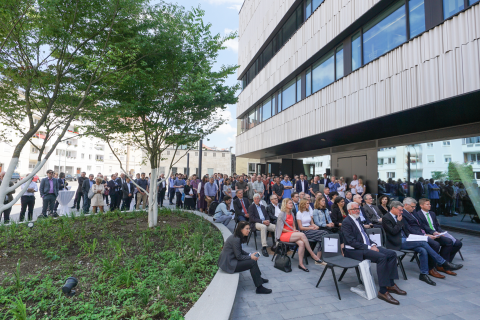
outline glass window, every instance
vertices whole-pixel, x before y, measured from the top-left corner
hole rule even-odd
[[[450,163],[452,160],[452,156],[450,155],[444,155],[444,162],[446,163]]]
[[[340,79],[344,74],[344,63],[343,58],[344,60],[343,53],[343,44],[342,46],[338,47],[336,51],[336,80]]]
[[[409,0],[409,18],[410,34],[410,38],[412,38],[426,30],[425,29],[425,19],[424,0]]]
[[[406,33],[406,19],[405,14],[404,1],[399,1],[393,5],[364,26],[363,42],[364,62],[366,64],[394,48],[405,42],[407,38]]]
[[[296,30],[296,16],[294,12],[282,28],[283,36],[283,43],[286,43],[295,32]]]
[[[317,8],[325,1],[323,0],[312,0],[312,11],[313,13],[316,9]]]
[[[277,113],[281,112],[282,108],[282,93],[280,90],[278,93],[277,104],[278,102],[277,109]]]
[[[272,109],[271,108],[272,112],[272,116],[276,114],[277,114],[276,105],[276,94],[277,96],[276,92],[272,97],[271,107]]]
[[[273,55],[272,47],[272,43],[271,41],[265,49],[263,53],[263,66],[265,66],[271,59]]]
[[[303,4],[301,4],[297,7],[296,12],[296,29],[300,28],[300,27],[303,23]]]
[[[248,125],[248,129],[250,129],[254,127],[256,122],[255,115],[256,117],[256,109],[254,109],[250,111],[249,116]]]
[[[321,60],[312,67],[312,91],[315,92],[323,88],[334,81],[334,56],[332,51],[330,54],[328,54]]]
[[[451,145],[450,142],[451,141],[443,141],[443,146],[445,146],[446,147]]]
[[[310,16],[312,12],[312,9],[311,0],[307,0],[305,6],[305,17],[307,20]]]
[[[464,9],[464,0],[443,0],[443,5],[444,17],[445,19]]]
[[[429,163],[433,163],[435,162],[434,155],[427,155],[427,162]]]
[[[473,5],[475,3],[479,1],[480,0],[469,0],[469,5]]]
[[[295,91],[296,80],[294,79],[289,83],[283,87],[282,96],[282,109],[280,110],[285,110],[296,102],[295,98],[295,94],[296,90]]]
[[[362,63],[361,58],[361,34],[362,33],[358,32],[352,36],[352,71],[353,71],[361,67]]]
[[[271,105],[271,98],[269,98],[263,103],[262,110],[262,121],[264,121],[271,117],[272,114],[271,113],[272,110]]]
[[[301,76],[299,76],[297,77],[296,86],[296,102],[298,102],[302,99],[301,90],[302,86],[301,85]]]
[[[306,95],[307,97],[311,95],[312,92],[311,87],[311,69],[309,68],[306,73]]]

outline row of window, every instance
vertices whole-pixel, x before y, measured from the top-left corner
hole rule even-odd
[[[353,71],[370,62],[425,31],[425,0],[398,0],[365,25],[361,29],[351,36],[351,52],[345,55],[343,44],[325,55],[278,91],[250,111],[241,121],[241,132],[248,130],[303,99],[302,94],[303,86],[306,97],[322,89],[345,75],[345,57],[351,55],[351,65]],[[324,1],[310,0],[301,4],[250,69],[242,80],[244,88],[272,57],[270,47],[274,43],[285,43],[283,42],[274,42],[287,26],[294,25],[287,22],[303,15],[298,13],[301,7],[306,18]],[[480,0],[443,0],[444,12],[448,12],[447,18],[463,9],[467,4],[472,5]],[[286,34],[292,36],[289,30]],[[281,47],[273,46],[277,50]]]
[[[169,150],[167,150],[166,154],[169,155],[171,154],[171,151]],[[217,153],[214,152],[213,155],[213,157],[216,157]],[[196,153],[195,151],[195,156],[198,156],[198,152],[199,154],[198,150]],[[205,156],[207,156],[207,151],[206,153],[205,151],[203,156],[207,157]],[[225,157],[225,153],[222,153],[222,157]]]

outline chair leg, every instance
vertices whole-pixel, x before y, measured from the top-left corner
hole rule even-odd
[[[337,280],[340,282],[342,280],[348,269],[349,268],[344,268],[343,272],[341,274],[340,278]]]
[[[460,249],[458,252],[462,260],[463,262],[464,260],[463,256]]]
[[[363,282],[362,282],[360,274],[359,269],[358,267],[355,267],[356,272],[357,276],[358,279],[360,284],[363,284]]]
[[[321,276],[318,281],[316,287],[318,288],[319,285],[326,272],[329,267],[328,265],[327,267],[325,267],[321,275]]]
[[[247,244],[248,246],[251,237],[252,231],[250,231],[247,237]]]
[[[410,262],[413,262],[415,258],[415,254],[414,254],[411,259]]]
[[[400,258],[397,258],[397,263],[400,268],[401,271],[403,276],[404,280],[407,280],[407,278],[404,268],[402,261]]]
[[[461,220],[461,222],[462,222],[467,214],[464,214]]]
[[[340,300],[341,300],[341,296],[340,295],[338,285],[335,274],[334,269],[335,268],[331,267],[332,274],[335,284],[337,292],[339,299]]]
[[[291,259],[293,259],[298,249],[298,247],[294,249],[292,254]]]
[[[258,250],[257,243],[256,232],[257,231],[253,232],[255,245],[256,250]]]

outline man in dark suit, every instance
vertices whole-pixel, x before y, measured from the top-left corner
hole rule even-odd
[[[91,200],[88,196],[89,191],[94,183],[95,183],[93,179],[95,175],[91,174],[89,176],[89,179],[84,181],[82,185],[82,191],[84,195],[84,199],[83,210],[85,214],[88,214],[89,212],[91,201]]]
[[[376,205],[373,205],[373,198],[371,194],[366,194],[364,197],[365,203],[362,207],[363,211],[364,212],[366,217],[370,220],[374,227],[378,227],[382,228],[382,221],[383,215]]]
[[[53,174],[54,174],[53,170],[47,170],[47,177],[42,179],[40,186],[40,194],[43,199],[42,217],[47,217],[47,209],[49,210],[51,215],[58,218],[58,215],[53,213],[54,209],[54,204],[58,195],[58,184],[57,179],[53,178]]]
[[[417,183],[415,184],[414,189],[414,196],[418,203],[420,197],[421,199],[425,191],[424,188],[424,181],[423,177],[420,177]]]
[[[428,245],[427,241],[406,241],[410,234],[402,215],[404,208],[401,202],[392,200],[390,212],[385,215],[382,222],[386,236],[386,248],[394,250],[413,250],[419,253],[420,265],[420,272],[419,280],[423,281],[430,285],[436,285],[429,277],[429,256],[435,259],[436,262],[447,270],[455,270],[460,268],[456,265],[452,264],[444,259]]]
[[[249,216],[247,208],[249,208],[250,204],[248,200],[248,199],[243,197],[243,189],[238,189],[240,190],[236,190],[236,196],[233,203],[235,214],[236,220],[239,221],[246,221],[248,220],[250,216]]]
[[[419,200],[421,210],[416,212],[416,216],[420,223],[422,228],[428,234],[436,236],[435,240],[441,245],[440,254],[447,262],[452,262],[456,254],[462,247],[462,242],[454,238],[450,235],[438,235],[444,231],[440,226],[434,212],[430,211],[431,207],[430,200],[425,198]],[[447,270],[441,267],[437,267],[437,270],[452,275],[457,275],[451,271]],[[464,265],[459,264],[460,267]]]
[[[275,232],[275,224],[271,223],[273,218],[267,212],[265,207],[260,204],[260,196],[257,192],[253,197],[254,203],[249,206],[248,211],[249,217],[249,221],[252,232],[255,232],[255,230],[259,230],[261,234],[262,248],[262,254],[266,257],[270,256],[267,251],[267,232]],[[272,245],[275,246],[275,243]]]
[[[116,208],[120,208],[123,197],[123,192],[122,187],[124,182],[125,183],[126,182],[126,178],[124,173],[121,173],[119,178],[118,174],[117,177],[115,181],[116,183],[116,194],[117,192],[116,201],[116,205],[115,203]]]
[[[360,220],[364,226],[366,228],[370,228],[374,226],[368,217],[365,210],[362,206],[362,197],[358,194],[353,196],[353,202],[358,204],[360,210],[359,214],[360,216]]]
[[[320,179],[320,184],[323,184],[325,188],[326,187],[328,186],[328,185],[331,181],[328,177],[327,179],[327,174],[325,173],[324,172],[323,177],[324,178]]]
[[[275,225],[276,223],[276,219],[281,211],[281,207],[279,203],[277,195],[271,195],[270,198],[270,203],[267,207],[267,212],[270,217],[272,217],[272,221]],[[275,217],[274,221],[273,218],[273,217]]]
[[[126,177],[126,181],[122,185],[122,194],[123,202],[121,210],[130,210],[130,205],[133,198],[135,185],[134,187],[134,185],[131,181],[129,177]]]
[[[395,284],[394,280],[398,279],[397,260],[397,256],[395,252],[391,250],[382,247],[378,247],[369,237],[366,232],[363,225],[359,220],[359,205],[355,202],[347,204],[347,208],[349,215],[343,220],[342,227],[345,247],[344,252],[345,257],[361,261],[368,259],[377,264],[377,272],[380,289],[378,293],[378,298],[392,304],[399,305],[399,302],[389,294],[393,293],[406,296],[406,292],[402,290]]]
[[[295,184],[296,192],[300,193],[301,192],[303,192],[308,193],[309,189],[308,188],[308,183],[305,176],[302,174],[300,174],[300,179],[296,181],[296,186]]]
[[[297,192],[293,192],[291,196],[293,198],[291,198],[293,202],[292,215],[293,213],[296,217],[296,213],[298,212],[299,208],[299,203],[300,199],[299,198],[299,193]]]
[[[115,211],[113,210],[117,209],[117,199],[118,195],[116,191],[117,185],[116,178],[117,178],[115,174],[113,174],[112,173],[111,178],[107,183],[107,187],[109,188],[110,202],[110,211]]]
[[[166,182],[161,180],[163,180],[165,179],[161,176],[160,176],[157,181],[157,202],[160,207],[163,207],[163,201],[165,196],[166,190]],[[163,182],[160,182],[161,181]]]
[[[80,176],[80,177],[77,178],[78,185],[75,197],[74,204],[71,208],[77,208],[77,210],[80,210],[80,205],[81,203],[83,207],[83,203],[84,197],[87,196],[83,194],[82,187],[84,181],[89,179],[86,176],[86,172],[82,172]]]

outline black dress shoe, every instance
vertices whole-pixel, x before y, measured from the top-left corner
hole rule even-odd
[[[263,256],[268,257],[269,257],[269,255],[266,247],[264,247],[263,246],[262,251]]]
[[[262,278],[263,283],[267,283],[270,281],[267,279]]]
[[[270,294],[272,291],[272,289],[268,289],[264,287],[262,285],[256,288],[256,293],[259,294]]]
[[[430,285],[435,286],[436,286],[436,283],[430,279],[430,277],[426,274],[420,274],[419,279],[420,280]]]
[[[299,264],[298,268],[306,272],[308,272],[310,271],[306,268],[302,268]]]
[[[447,261],[445,261],[445,263],[441,266],[446,270],[452,271],[461,269],[464,266],[461,264],[457,264],[451,263]]]

